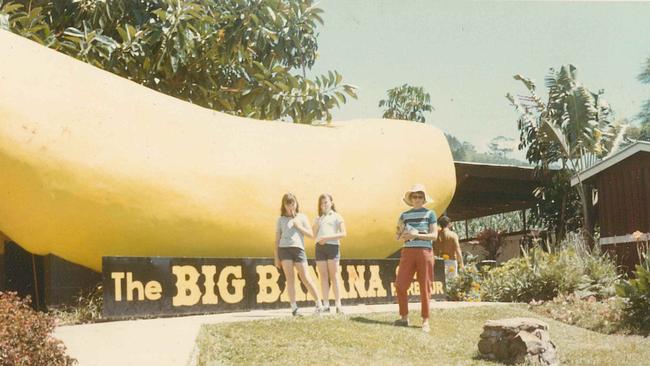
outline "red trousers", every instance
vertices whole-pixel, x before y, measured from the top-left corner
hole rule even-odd
[[[422,318],[429,318],[429,304],[431,293],[431,287],[433,279],[433,270],[434,264],[433,253],[431,249],[423,248],[403,248],[401,252],[397,278],[395,284],[399,306],[399,312],[402,317],[408,315],[408,296],[407,291],[412,283],[414,274],[417,274],[417,279],[420,288],[421,306],[421,313]]]

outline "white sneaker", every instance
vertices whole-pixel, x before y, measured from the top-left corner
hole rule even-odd
[[[429,333],[430,331],[430,326],[428,322],[422,324],[422,331],[426,333]]]
[[[301,316],[300,312],[299,314],[299,309],[300,308],[296,307],[292,309],[292,316],[296,317],[297,316]]]

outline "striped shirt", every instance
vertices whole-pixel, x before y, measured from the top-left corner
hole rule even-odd
[[[399,224],[404,226],[408,225],[418,231],[419,234],[425,234],[429,233],[429,228],[431,224],[437,224],[437,218],[435,212],[423,207],[418,209],[412,209],[402,213],[399,220]],[[404,243],[404,247],[428,248],[432,248],[432,240],[411,240]]]

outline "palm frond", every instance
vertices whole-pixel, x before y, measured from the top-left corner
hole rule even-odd
[[[614,139],[611,147],[604,159],[606,159],[610,157],[619,151],[625,140],[625,138],[626,132],[629,127],[629,124],[625,123],[620,125],[620,128],[617,133],[615,138]]]

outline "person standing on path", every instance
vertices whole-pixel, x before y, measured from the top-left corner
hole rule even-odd
[[[312,297],[315,299],[316,313],[320,313],[322,310],[321,301],[313,280],[307,271],[308,263],[304,248],[304,236],[313,237],[313,233],[306,215],[299,213],[299,206],[296,198],[292,193],[288,193],[283,196],[281,204],[281,215],[277,221],[276,227],[275,250],[275,267],[282,268],[286,279],[286,284],[291,305],[292,315],[297,316],[299,310],[296,302],[295,283],[295,274],[294,269],[297,270],[300,280],[307,288]]]
[[[329,301],[330,281],[331,281],[335,299],[336,312],[339,314],[343,313],[341,301],[340,288],[339,262],[340,258],[340,239],[346,236],[346,230],[344,221],[342,216],[337,212],[331,195],[327,194],[321,194],[318,201],[318,210],[319,216],[315,219],[314,226],[314,231],[316,234],[316,261],[318,269],[320,275],[322,294],[324,306],[324,312],[330,312]]]
[[[400,319],[396,320],[394,324],[398,326],[408,326],[408,296],[407,291],[412,282],[414,273],[416,274],[420,289],[422,325],[423,332],[429,332],[429,305],[433,275],[434,261],[433,257],[432,242],[437,240],[437,218],[435,212],[424,207],[425,204],[433,202],[427,194],[424,185],[417,184],[406,192],[403,199],[406,204],[413,208],[402,213],[399,218],[398,222],[397,239],[404,242],[400,255],[399,267],[395,284],[398,299]]]

